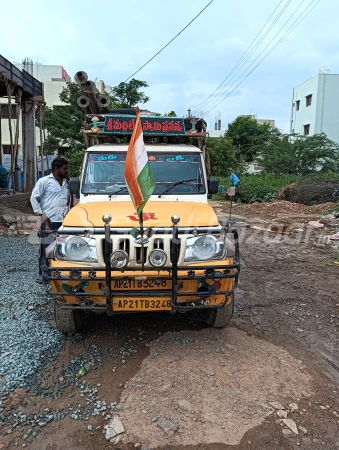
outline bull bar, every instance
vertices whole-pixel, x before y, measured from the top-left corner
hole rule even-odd
[[[158,272],[168,272],[167,276],[159,275],[160,280],[172,280],[171,290],[135,291],[122,292],[112,289],[112,281],[121,279],[121,273],[125,274],[123,280],[128,281],[133,272],[140,272],[140,267],[130,266],[120,270],[112,268],[110,263],[111,245],[111,235],[115,233],[111,228],[109,222],[104,225],[105,239],[104,249],[105,255],[105,267],[99,266],[93,266],[77,268],[73,267],[64,267],[52,268],[46,265],[42,266],[42,275],[45,288],[49,295],[53,296],[62,309],[92,310],[98,312],[105,312],[109,315],[120,314],[113,310],[113,300],[114,296],[120,297],[137,298],[147,297],[151,299],[160,297],[171,300],[171,306],[170,313],[183,312],[195,309],[213,309],[221,307],[226,304],[229,297],[233,297],[233,293],[238,284],[238,278],[240,271],[240,255],[238,237],[237,229],[222,228],[224,233],[233,234],[235,253],[233,264],[224,265],[206,266],[200,264],[185,266],[178,266],[179,242],[179,228],[177,224],[173,225],[172,237],[171,266],[164,266],[158,269]],[[234,288],[229,291],[210,292],[209,290],[200,292],[179,292],[179,282],[187,280],[201,280],[201,277],[205,280],[235,279]],[[66,292],[51,292],[48,288],[48,282],[55,281],[79,281],[77,286],[69,286]],[[105,287],[99,292],[84,292],[83,289],[91,281],[105,281]],[[212,294],[219,295],[225,295],[225,299],[220,305],[207,305],[206,300]],[[189,304],[178,304],[178,298],[183,297],[199,297]],[[75,296],[78,305],[67,305],[64,300],[64,296]],[[53,234],[79,235],[79,231],[67,231],[59,230]],[[89,297],[101,297],[105,300],[101,306],[89,299]],[[44,237],[54,232],[50,230],[43,230],[39,235]],[[143,272],[155,271],[155,267],[144,267]],[[105,277],[97,277],[97,272],[105,272]],[[204,276],[195,274],[195,272],[204,270]],[[112,276],[112,272],[119,272],[119,276]],[[40,251],[45,252],[46,248],[42,246]],[[186,272],[186,275],[179,275],[178,272]],[[87,272],[87,276],[83,276],[83,272]],[[68,277],[64,272],[69,272]]]

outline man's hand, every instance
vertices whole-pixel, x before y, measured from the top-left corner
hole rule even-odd
[[[46,226],[51,229],[52,228],[52,224],[50,219],[49,218],[49,217],[44,214],[42,214],[41,217],[41,224]]]

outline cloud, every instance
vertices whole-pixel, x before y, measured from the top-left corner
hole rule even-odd
[[[2,9],[1,31],[3,36],[9,35],[11,39],[3,39],[1,53],[14,62],[27,56],[41,63],[63,65],[72,76],[77,70],[86,70],[92,79],[103,79],[107,85],[115,85],[127,78],[151,57],[190,21],[199,10],[206,6],[206,0],[197,0],[193,3],[180,0],[172,0],[170,4],[153,0],[142,3],[136,0],[126,0],[122,3],[111,2],[104,0],[96,8],[90,0],[58,1],[58,6],[45,0],[36,0],[34,4],[34,22],[31,16],[31,4],[23,0],[12,0],[10,9]],[[239,60],[275,8],[270,0],[261,0],[260,4],[253,2],[237,2],[229,3],[219,0],[212,3],[197,20],[158,56],[135,76],[140,79],[146,80],[151,87],[145,91],[152,98],[146,108],[162,112],[173,110],[182,115],[191,107],[206,99],[218,86]],[[205,116],[213,126],[215,116],[220,111],[224,125],[233,120],[239,114],[250,113],[275,119],[279,127],[288,130],[292,91],[293,87],[314,75],[320,67],[327,64],[337,71],[339,29],[337,25],[339,4],[329,0],[323,0],[320,4],[266,60],[226,99]],[[293,0],[290,6],[263,43],[262,48],[292,13],[302,0]],[[15,27],[13,21],[13,11],[17,11]],[[304,6],[312,0],[305,0]]]

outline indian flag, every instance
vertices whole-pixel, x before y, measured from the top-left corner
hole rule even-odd
[[[133,203],[139,216],[142,212],[144,207],[155,188],[155,182],[148,158],[147,152],[144,144],[142,127],[139,108],[137,106],[136,111],[137,118],[135,126],[132,134],[127,153],[124,170],[124,174],[129,192]]]

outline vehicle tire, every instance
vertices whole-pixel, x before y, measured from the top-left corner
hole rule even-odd
[[[55,302],[54,305],[54,317],[57,329],[62,332],[67,333],[75,333],[80,330],[83,322],[83,312],[78,310],[68,309],[62,309],[60,305]]]
[[[233,315],[234,305],[234,297],[232,293],[232,299],[231,303],[227,304],[215,309],[207,310],[202,311],[203,319],[209,327],[220,328],[224,328],[228,326],[231,321]]]

